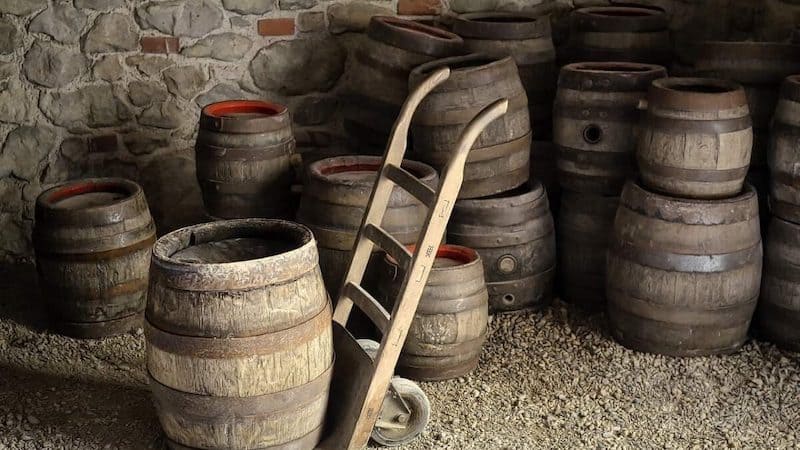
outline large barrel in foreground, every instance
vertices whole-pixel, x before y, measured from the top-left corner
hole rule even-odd
[[[769,229],[765,246],[765,263],[761,293],[756,313],[756,323],[762,336],[784,348],[795,351],[800,351],[800,226],[773,216]]]
[[[159,420],[168,438],[179,448],[284,448],[313,449],[320,439],[327,404],[333,357],[331,311],[317,262],[316,244],[310,230],[300,225],[280,220],[242,219],[216,222],[184,228],[161,237],[154,247],[145,333],[147,341],[147,367]]]
[[[721,200],[692,200],[664,196],[650,192],[631,181],[624,189],[615,222],[607,260],[607,289],[609,322],[614,336],[620,343],[635,350],[678,356],[704,355],[734,352],[744,343],[759,293],[762,264],[762,250],[756,193],[749,185],[737,196]]]
[[[195,148],[197,176],[201,189],[206,210],[213,218],[246,218],[251,217],[290,218],[294,208],[290,191],[293,175],[290,161],[295,145],[289,112],[285,106],[261,101],[234,100],[210,104],[202,109],[198,134]]]
[[[768,158],[770,173],[771,212],[776,216],[795,223],[800,223],[800,173],[798,165],[800,158],[800,75],[794,75],[787,78],[783,83],[778,103],[773,120]]]
[[[70,336],[82,338],[96,338],[124,333],[141,326],[141,314],[145,309],[150,253],[156,232],[143,191],[138,184],[122,178],[98,178],[71,181],[46,190],[37,198],[35,212],[36,221],[33,236],[39,279],[52,321],[56,331]]]

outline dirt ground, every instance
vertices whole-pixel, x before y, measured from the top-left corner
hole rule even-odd
[[[425,433],[408,449],[667,448],[800,448],[800,354],[783,352],[764,342],[750,341],[741,352],[731,356],[682,359],[635,353],[614,343],[606,331],[603,316],[588,316],[559,301],[546,312],[495,316],[479,367],[471,376],[445,382],[421,384],[432,402],[432,419]],[[162,449],[164,444],[148,393],[143,370],[144,340],[141,332],[98,341],[78,341],[45,332],[46,318],[31,266],[14,269],[0,266],[0,449]]]

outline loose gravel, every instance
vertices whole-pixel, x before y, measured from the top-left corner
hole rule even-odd
[[[762,448],[767,449],[800,448],[800,354],[780,351],[770,344],[751,340],[737,355],[684,359],[634,353],[611,341],[603,316],[588,316],[569,305],[558,302],[545,312],[494,316],[479,368],[469,376],[440,383],[421,383],[433,407],[429,428],[407,449],[666,448]],[[75,340],[45,332],[46,317],[35,287],[35,277],[29,269],[21,272],[0,269],[0,450],[77,449],[160,449],[165,447],[147,390],[143,367],[145,342],[141,332],[97,341]]]

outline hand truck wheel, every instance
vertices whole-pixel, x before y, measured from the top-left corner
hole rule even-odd
[[[383,446],[394,447],[407,444],[417,438],[425,428],[430,418],[431,407],[428,397],[416,383],[400,377],[393,377],[377,422],[371,433],[371,437],[373,441]]]

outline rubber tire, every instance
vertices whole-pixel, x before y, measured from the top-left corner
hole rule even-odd
[[[357,340],[357,342],[366,353],[374,360],[377,354],[377,352],[380,346],[378,342],[371,339],[363,338]]]
[[[387,430],[384,431],[377,427],[372,430],[371,437],[374,442],[382,446],[391,447],[395,447],[405,445],[417,438],[424,430],[430,418],[430,414],[431,408],[429,399],[422,389],[414,381],[399,377],[393,377],[391,382],[395,389],[407,404],[411,410],[411,417],[409,421],[409,426],[404,430]],[[386,434],[386,431],[393,433],[403,433],[401,434]]]

